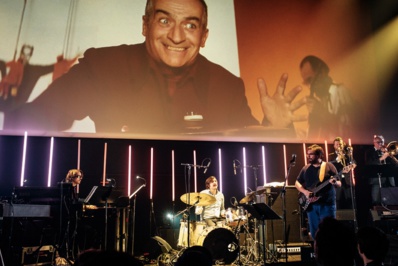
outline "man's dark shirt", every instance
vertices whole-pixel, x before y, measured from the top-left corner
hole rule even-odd
[[[46,91],[33,102],[5,116],[5,129],[9,129],[49,131],[61,131],[70,128],[74,120],[80,120],[88,116],[95,122],[96,132],[120,132],[124,130],[135,133],[181,132],[187,129],[183,117],[188,114],[199,114],[203,116],[203,121],[201,125],[203,130],[222,130],[260,124],[252,115],[246,99],[243,81],[220,66],[209,61],[204,57],[199,55],[194,64],[187,69],[178,70],[175,79],[173,76],[176,69],[169,69],[163,72],[167,67],[159,65],[150,60],[144,44],[125,45],[87,50],[79,63],[70,69],[68,73],[53,82]]]
[[[306,164],[301,170],[296,180],[305,188],[312,191],[314,190],[314,188],[320,185],[319,175],[320,167],[315,167],[311,164]],[[317,194],[322,197],[316,203],[334,204],[336,199],[336,193],[334,187],[330,184],[325,187]],[[329,182],[330,178],[338,173],[332,163],[326,162],[325,173],[323,182]]]

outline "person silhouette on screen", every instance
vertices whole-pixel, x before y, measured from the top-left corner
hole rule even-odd
[[[355,123],[353,116],[353,108],[359,108],[359,106],[354,104],[353,100],[346,87],[342,84],[334,82],[329,73],[329,66],[319,57],[312,55],[308,55],[301,60],[300,65],[300,71],[304,84],[310,87],[310,96],[306,98],[306,103],[309,111],[308,124],[308,138],[313,139],[332,138],[337,135],[344,137],[348,137],[352,134]]]
[[[282,74],[275,95],[269,95],[267,87],[263,79],[258,80],[258,87],[264,118],[260,123],[254,118],[248,105],[243,81],[222,67],[209,61],[199,53],[206,43],[209,33],[207,26],[208,17],[207,6],[204,0],[148,0],[143,18],[142,33],[146,41],[140,44],[88,49],[84,54],[83,58],[66,73],[52,83],[45,92],[32,102],[14,111],[6,114],[4,128],[8,130],[57,131],[67,130],[75,120],[81,120],[88,116],[95,122],[95,132],[112,133],[150,133],[154,134],[184,132],[193,128],[189,125],[192,120],[199,123],[194,128],[207,132],[216,132],[260,124],[275,128],[287,128],[287,134],[294,133],[292,122],[306,120],[306,117],[295,115],[294,111],[304,105],[304,100],[291,103],[302,89],[297,87],[284,96],[288,74]]]

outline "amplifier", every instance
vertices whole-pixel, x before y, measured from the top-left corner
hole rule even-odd
[[[50,217],[50,205],[43,205],[23,204],[2,204],[2,209],[3,211],[2,216],[5,217]]]
[[[25,266],[46,265],[52,265],[55,253],[55,248],[51,245],[48,245],[44,246],[40,246],[42,247],[37,246],[33,247],[23,247],[22,250],[21,264]]]
[[[290,254],[297,254],[301,253],[301,247],[287,247],[287,253]],[[277,247],[277,252],[280,253],[285,253],[286,251],[285,247]]]
[[[276,251],[276,254],[278,258],[286,258],[286,253],[292,260],[295,255],[299,257],[302,255],[303,251],[308,249],[312,246],[308,243],[289,243],[288,242],[287,247],[283,244],[277,244],[274,246],[273,244],[269,244],[269,248],[271,251],[274,250]]]

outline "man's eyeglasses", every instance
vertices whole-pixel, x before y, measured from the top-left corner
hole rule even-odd
[[[82,179],[84,178],[80,175],[76,175],[78,176],[74,176],[73,178],[78,178]]]
[[[382,144],[384,142],[380,141],[374,141],[374,143]]]

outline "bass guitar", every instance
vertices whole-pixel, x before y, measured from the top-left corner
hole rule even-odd
[[[299,205],[301,206],[304,211],[313,203],[317,201],[322,197],[316,193],[320,191],[329,184],[330,184],[330,181],[325,181],[312,189],[307,189],[312,192],[311,193],[309,198],[306,197],[303,193],[299,192],[298,201]],[[336,178],[341,178],[342,173],[347,173],[357,165],[353,164],[351,165],[345,166],[337,175],[331,178],[332,180],[333,178],[333,183],[337,181],[338,179]]]

